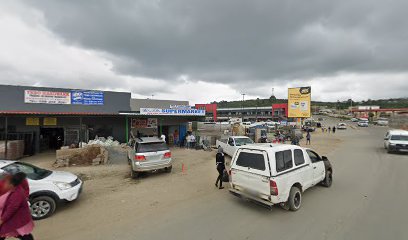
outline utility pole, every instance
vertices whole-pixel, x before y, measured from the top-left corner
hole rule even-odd
[[[241,112],[241,116],[243,122],[243,118],[244,106],[244,98],[246,94],[244,93],[240,94],[242,95],[242,99]]]

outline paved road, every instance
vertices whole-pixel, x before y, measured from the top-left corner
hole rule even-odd
[[[335,178],[332,188],[317,187],[307,191],[304,195],[302,208],[297,212],[288,212],[276,207],[270,211],[256,205],[243,201],[231,196],[227,192],[217,191],[203,198],[180,203],[172,209],[152,215],[140,222],[135,223],[131,228],[125,226],[116,234],[115,239],[243,239],[382,239],[408,239],[408,210],[406,206],[408,198],[408,155],[387,154],[382,147],[382,140],[385,128],[370,127],[369,129],[347,130],[336,133],[346,140],[329,158],[334,166]]]

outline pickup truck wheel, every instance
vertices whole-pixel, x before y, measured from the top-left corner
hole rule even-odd
[[[50,216],[55,212],[56,208],[56,201],[52,198],[48,196],[38,196],[40,197],[36,197],[31,200],[30,201],[30,207],[31,215],[34,220],[39,220],[44,219]]]
[[[325,178],[322,182],[322,185],[326,187],[331,187],[333,179],[332,173],[330,170],[326,172]]]
[[[131,171],[130,175],[132,179],[135,179],[139,177],[139,172],[133,171],[133,169],[131,169]]]
[[[289,209],[292,211],[296,211],[300,209],[302,200],[302,194],[301,190],[297,187],[292,187],[290,191],[288,203],[289,205]]]

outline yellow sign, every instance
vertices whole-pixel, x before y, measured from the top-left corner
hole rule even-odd
[[[43,125],[46,126],[53,126],[57,125],[57,118],[51,117],[45,117],[43,120]]]
[[[27,117],[26,120],[26,125],[29,126],[39,126],[39,118]]]
[[[311,87],[301,87],[297,88],[289,88],[288,91],[288,117],[301,118],[307,118],[311,117]]]

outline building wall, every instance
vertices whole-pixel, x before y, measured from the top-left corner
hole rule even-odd
[[[280,104],[273,104],[272,107],[272,116],[274,117],[278,117],[280,116],[275,116],[275,110],[282,110],[280,111],[284,112],[284,116],[282,116],[288,118],[288,104],[286,103],[282,103]]]
[[[195,104],[195,108],[200,109],[204,109],[206,111],[206,115],[207,115],[211,114],[214,121],[217,121],[217,104],[213,103],[215,104]]]
[[[187,101],[166,100],[146,99],[130,99],[130,105],[131,111],[140,111],[140,108],[169,108],[171,104],[172,105],[189,105],[189,102]]]
[[[117,113],[120,111],[130,111],[130,102],[131,94],[126,92],[118,92],[102,91],[104,94],[104,105],[84,105],[62,104],[49,104],[27,103],[24,102],[24,94],[25,90],[53,91],[56,92],[68,92],[78,89],[55,88],[24,86],[0,85],[0,111],[10,111],[33,112],[64,112],[81,113],[85,112],[102,113]]]

